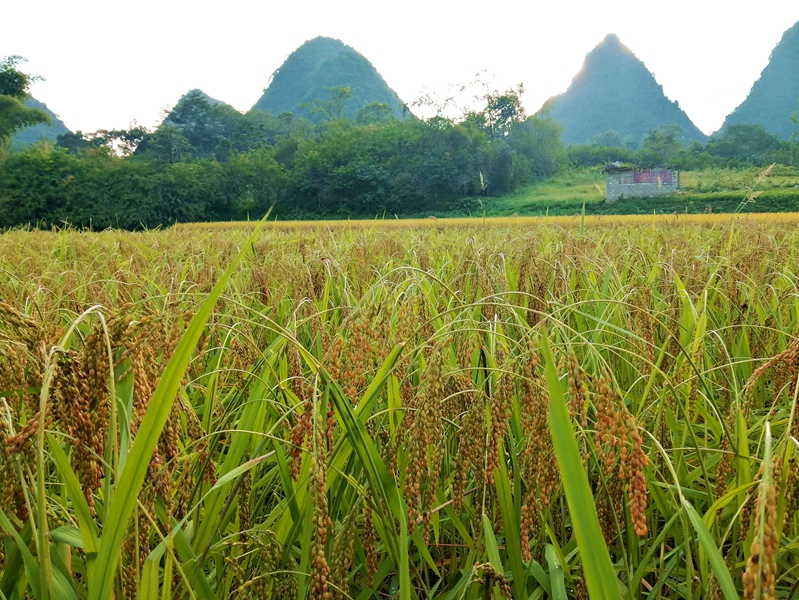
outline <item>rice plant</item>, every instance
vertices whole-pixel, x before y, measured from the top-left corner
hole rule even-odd
[[[7,232],[0,240],[0,597],[10,599],[199,598],[443,598],[799,598],[799,417],[796,413],[799,371],[799,295],[797,285],[799,231],[789,224],[748,218],[702,222],[642,219],[637,223],[521,220],[382,227],[376,223],[348,227],[184,228],[139,233]]]

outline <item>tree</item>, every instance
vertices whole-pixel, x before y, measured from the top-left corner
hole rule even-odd
[[[49,124],[50,120],[46,113],[38,109],[30,109],[24,106],[24,102],[29,96],[29,89],[31,84],[41,78],[25,74],[17,68],[20,63],[25,62],[25,58],[15,55],[3,58],[0,62],[0,153],[18,130],[44,122]]]
[[[329,98],[326,102],[316,99],[313,102],[300,104],[301,108],[309,108],[312,114],[322,115],[323,119],[333,121],[340,120],[343,116],[344,108],[347,103],[352,97],[352,89],[348,86],[335,86],[326,88],[329,94]]]
[[[383,124],[393,118],[391,111],[391,107],[386,103],[374,101],[368,104],[359,109],[356,113],[355,121],[359,124]]]
[[[760,166],[764,166],[773,162],[782,162],[780,154],[784,149],[783,144],[777,136],[768,132],[762,124],[738,124],[727,127],[721,136],[710,141],[707,145],[707,150],[709,154],[732,161]]]
[[[644,162],[655,162],[665,165],[669,164],[672,160],[684,146],[684,140],[682,136],[683,128],[677,124],[669,124],[649,131],[645,138],[641,148],[641,157]]]
[[[585,167],[606,165],[614,162],[627,163],[631,163],[636,162],[636,158],[633,152],[621,147],[601,146],[593,144],[573,144],[568,147],[568,159],[574,166],[582,168]]]
[[[77,154],[93,148],[105,148],[107,152],[118,155],[127,156],[134,154],[140,144],[147,138],[152,136],[151,132],[146,128],[133,121],[128,129],[116,130],[99,130],[93,133],[83,133],[81,130],[58,135],[55,146],[66,148],[70,154]]]
[[[168,124],[162,124],[155,133],[148,137],[143,143],[139,145],[139,150],[147,153],[156,158],[167,162],[171,164],[181,162],[184,158],[191,150],[192,146],[184,135],[179,127]]]
[[[525,121],[526,115],[521,102],[521,96],[524,90],[520,82],[516,87],[510,89],[503,93],[496,92],[485,94],[486,107],[484,111],[489,139],[505,138],[510,132],[512,127],[516,124]]]
[[[527,118],[521,102],[521,96],[524,90],[522,83],[504,92],[488,90],[481,96],[474,99],[485,102],[484,108],[479,111],[475,110],[467,112],[465,121],[472,122],[485,132],[490,141],[507,137],[514,124],[521,123]]]
[[[212,157],[218,154],[227,155],[234,144],[234,140],[238,137],[239,131],[245,127],[243,115],[227,104],[213,100],[201,91],[196,89],[184,95],[170,112],[166,114],[161,128],[170,126],[178,129],[190,146],[194,157]]]
[[[335,86],[330,88],[330,99],[324,106],[332,120],[336,120],[342,118],[343,115],[344,105],[349,101],[352,96],[352,92],[350,86]]]
[[[104,134],[104,144],[112,148],[115,153],[127,156],[134,154],[139,146],[151,133],[146,127],[140,125],[134,120],[130,125],[128,129],[116,130],[101,130],[100,134]]]
[[[57,136],[55,146],[67,149],[68,154],[78,154],[91,148],[99,147],[103,144],[103,140],[94,136],[93,134],[85,134],[80,130],[73,132],[68,132]]]
[[[523,160],[517,160],[514,178],[518,184],[525,184],[537,177],[551,176],[567,163],[568,157],[560,138],[561,128],[553,119],[535,116],[514,124],[508,136],[508,142],[511,148]]]
[[[625,148],[625,144],[620,134],[614,130],[609,130],[604,133],[594,136],[594,143],[598,146],[622,148]]]

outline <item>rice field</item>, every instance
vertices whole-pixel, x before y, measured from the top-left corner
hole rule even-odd
[[[425,599],[668,599],[799,598],[799,417],[796,413],[799,370],[799,216],[682,215],[666,217],[387,221],[333,223],[199,224],[149,232],[10,231],[0,237],[0,595],[4,599]]]
[[[269,221],[266,230],[368,229],[385,230],[463,228],[507,227],[512,229],[533,228],[545,225],[568,228],[584,226],[595,226],[610,227],[642,225],[679,225],[724,226],[731,222],[742,223],[752,222],[790,225],[799,223],[799,213],[741,213],[733,215],[728,213],[688,214],[616,215],[530,216],[496,217],[439,218],[432,215],[426,219],[401,219],[347,220],[313,221]],[[238,230],[255,228],[259,222],[210,222],[178,224],[176,229]]]

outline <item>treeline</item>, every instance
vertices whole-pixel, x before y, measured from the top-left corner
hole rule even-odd
[[[135,125],[126,130],[62,134],[55,145],[40,143],[16,153],[8,153],[0,163],[0,227],[70,225],[98,229],[113,227],[132,229],[192,221],[258,218],[273,206],[272,215],[282,219],[394,215],[433,214],[438,211],[479,211],[484,198],[505,194],[563,169],[568,161],[557,124],[549,118],[526,117],[520,103],[520,89],[485,95],[483,109],[470,111],[457,120],[436,116],[426,120],[393,118],[387,106],[375,103],[362,108],[353,119],[341,117],[341,99],[348,89],[334,90],[330,102],[313,106],[324,117],[316,124],[287,112],[277,116],[255,110],[245,115],[222,103],[216,103],[198,91],[185,95],[154,132]]]
[[[273,217],[281,219],[418,216],[441,213],[466,215],[491,211],[491,199],[570,168],[584,168],[617,162],[646,166],[671,166],[682,170],[763,166],[774,163],[799,167],[799,142],[781,140],[758,125],[734,125],[705,143],[685,144],[680,126],[671,125],[652,130],[638,144],[610,130],[590,143],[563,147],[559,126],[547,116],[526,117],[520,101],[521,88],[484,94],[480,109],[463,110],[460,118],[396,118],[386,104],[374,103],[361,108],[353,118],[342,117],[349,88],[333,88],[328,102],[316,102],[310,107],[318,118],[312,121],[287,112],[276,116],[258,110],[243,114],[196,91],[186,94],[155,131],[134,125],[125,130],[69,133],[59,136],[56,144],[38,143],[18,152],[0,153],[0,228],[20,226],[45,227],[66,225],[102,229],[112,227],[129,229],[152,228],[180,222],[257,219],[271,208]]]
[[[589,167],[617,162],[627,164],[649,166],[668,166],[683,170],[697,170],[713,168],[732,168],[761,167],[774,164],[799,167],[799,139],[783,140],[767,131],[761,124],[741,124],[729,126],[714,136],[705,144],[695,142],[686,145],[679,125],[670,125],[651,130],[639,144],[630,138],[624,139],[615,131],[609,131],[596,137],[592,143],[568,146],[569,162],[578,167]]]

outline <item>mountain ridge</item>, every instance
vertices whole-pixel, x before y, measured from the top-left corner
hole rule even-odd
[[[720,132],[732,125],[745,124],[759,124],[764,126],[769,133],[775,134],[784,139],[790,139],[791,135],[799,129],[799,125],[792,123],[790,119],[791,115],[799,110],[799,39],[799,21],[783,32],[783,36],[771,52],[768,63],[752,86],[745,100],[726,117]]]
[[[567,144],[587,143],[606,132],[613,131],[637,144],[652,129],[673,124],[679,125],[686,140],[707,141],[707,136],[701,132],[680,107],[678,102],[669,100],[665,95],[661,86],[645,65],[615,34],[610,33],[587,55],[582,67],[575,76],[566,92],[552,97],[544,103],[543,110],[563,126],[562,140]]]

